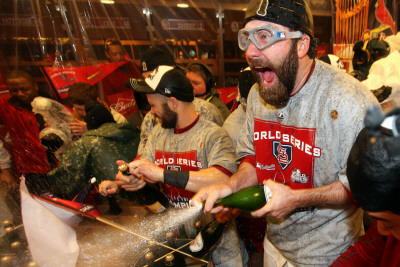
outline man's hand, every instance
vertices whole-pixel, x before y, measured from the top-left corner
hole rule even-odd
[[[81,136],[86,132],[88,131],[86,122],[75,119],[74,122],[69,122],[68,124],[70,128],[73,135],[77,136]]]
[[[221,206],[215,207],[216,208],[213,207],[216,200],[223,198],[233,193],[232,187],[230,186],[229,182],[226,183],[215,184],[204,188],[203,188],[197,193],[196,193],[192,199],[192,202],[197,203],[201,203],[204,201],[206,201],[204,208],[205,213],[206,212],[217,213],[223,211],[223,210],[227,211],[228,209]]]
[[[161,182],[162,184],[164,181],[164,169],[158,166],[152,162],[146,159],[140,159],[142,160],[138,160],[131,162],[128,164],[132,174],[137,177],[143,177],[146,182],[153,183]]]
[[[14,175],[11,168],[6,168],[8,169],[2,169],[1,172],[1,183],[5,184],[9,189],[16,189],[18,186],[18,180]]]
[[[104,180],[106,181],[101,182],[99,186],[99,192],[104,196],[106,196],[120,192],[119,191],[119,186],[117,182],[109,180]]]
[[[132,174],[128,176],[123,174],[119,171],[116,176],[116,181],[118,185],[122,188],[127,191],[137,191],[144,187],[146,184],[140,176],[136,176],[134,173],[134,168],[129,165],[128,163],[129,171]],[[119,166],[123,164],[128,164],[123,161],[118,159],[117,164]]]
[[[264,184],[269,187],[272,193],[272,197],[270,201],[260,209],[252,212],[251,215],[257,217],[261,217],[266,215],[275,217],[282,218],[294,211],[297,207],[297,198],[294,193],[295,190],[291,189],[289,186],[281,184],[282,183],[277,183],[271,180],[266,180],[268,181],[264,181]]]

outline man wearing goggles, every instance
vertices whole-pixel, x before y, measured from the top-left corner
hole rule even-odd
[[[313,17],[305,0],[251,0],[245,15],[244,28],[238,34],[239,47],[245,51],[247,61],[257,81],[249,93],[247,100],[246,120],[236,147],[236,155],[241,161],[239,168],[229,181],[203,189],[194,196],[193,202],[206,200],[204,211],[216,213],[222,211],[222,207],[212,207],[215,201],[248,186],[259,184],[266,184],[272,192],[272,199],[260,209],[252,212],[252,216],[267,217],[267,233],[264,240],[264,266],[328,266],[351,244],[363,233],[362,224],[362,211],[351,203],[346,168],[347,157],[359,131],[363,128],[364,114],[367,106],[378,104],[371,93],[357,81],[347,74],[316,59],[316,42],[313,32]]]
[[[241,29],[238,34],[238,43],[241,50],[245,51],[249,48],[250,41],[255,45],[257,49],[262,50],[270,46],[276,42],[281,40],[290,39],[294,39],[302,37],[304,35],[299,31],[294,32],[278,31],[272,28],[265,26],[257,27],[250,30]]]

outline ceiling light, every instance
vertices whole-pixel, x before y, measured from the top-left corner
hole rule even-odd
[[[114,4],[114,0],[101,0],[100,2],[104,4]]]
[[[178,2],[177,7],[182,8],[188,8],[189,6],[189,4],[185,3],[179,3]]]

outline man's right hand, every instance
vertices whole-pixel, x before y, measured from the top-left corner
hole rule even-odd
[[[1,182],[6,185],[9,189],[16,189],[18,186],[18,180],[14,175],[10,167],[6,169],[2,169],[1,172]]]
[[[143,180],[133,175],[128,175],[130,176],[125,175],[120,171],[119,171],[116,176],[116,181],[124,190],[129,191],[137,191],[144,187],[146,184]],[[122,164],[126,164],[123,160],[119,160],[116,162],[118,166]],[[128,166],[129,166],[129,170],[132,174],[134,172],[134,168],[132,168],[129,163]]]
[[[225,183],[216,184],[203,188],[198,192],[196,193],[192,199],[192,202],[201,204],[204,201],[206,201],[204,208],[205,213],[206,212],[217,213],[228,209],[221,206],[215,207],[214,208],[214,204],[216,200],[220,199],[232,194],[233,192],[232,188],[229,182]]]
[[[69,122],[68,124],[70,128],[73,135],[76,136],[81,136],[86,132],[88,131],[86,122],[75,119],[74,122]]]

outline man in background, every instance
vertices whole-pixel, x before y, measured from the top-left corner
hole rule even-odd
[[[195,97],[199,98],[211,103],[217,107],[220,111],[222,115],[224,120],[229,116],[230,112],[224,102],[219,98],[219,94],[214,87],[216,82],[213,73],[209,67],[202,63],[196,62],[191,62],[186,68],[186,77],[191,81],[194,91]]]
[[[127,61],[127,63],[123,65],[110,74],[102,80],[99,84],[100,89],[99,94],[101,100],[106,100],[107,96],[130,90],[125,86],[125,82],[129,80],[129,78],[136,78],[140,77],[139,68],[132,62],[127,60],[126,53],[120,41],[114,38],[110,38],[105,41],[105,54],[109,62],[112,63],[116,62]]]

